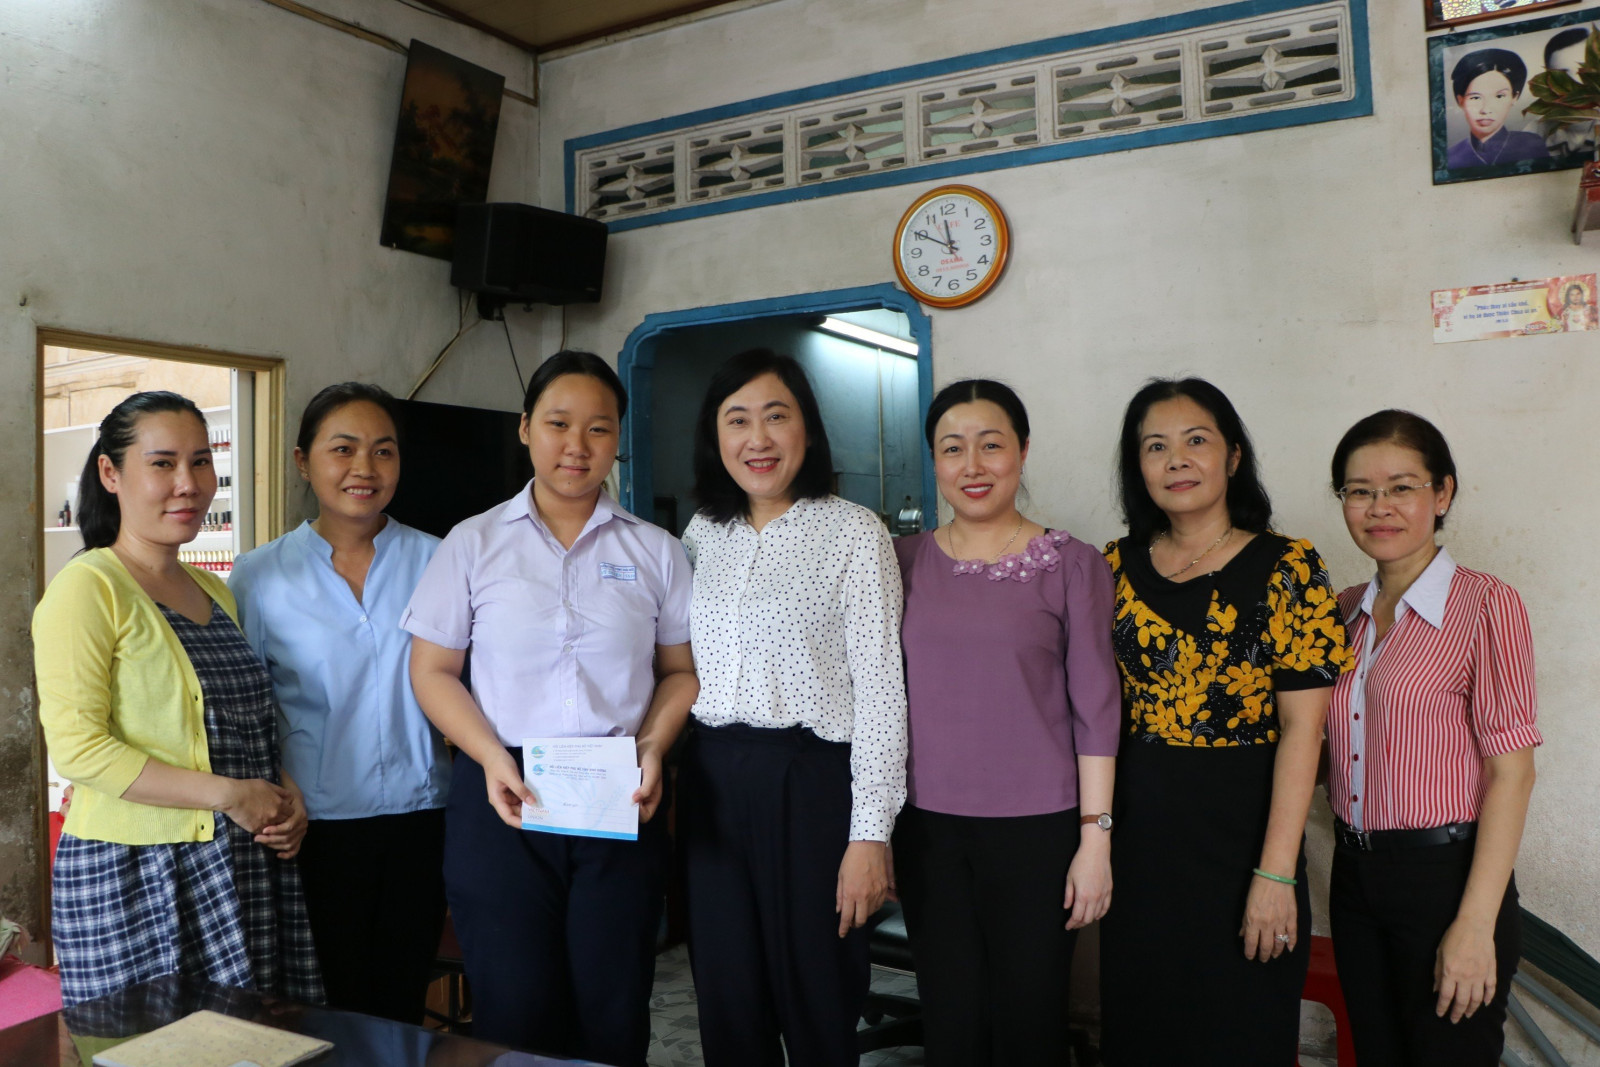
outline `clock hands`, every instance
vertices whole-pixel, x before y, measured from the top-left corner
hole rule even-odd
[[[951,254],[955,253],[957,249],[950,232],[949,220],[944,220],[944,225],[946,240],[946,244],[948,249]]]
[[[918,238],[925,240],[944,246],[948,252],[954,253],[956,247],[953,241],[949,239],[948,224],[946,221],[946,239],[942,240],[924,230],[916,230],[912,231],[912,235]]]

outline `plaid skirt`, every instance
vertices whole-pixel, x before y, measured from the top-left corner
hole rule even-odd
[[[324,995],[297,865],[253,841],[253,834],[216,812],[216,833],[210,842],[133,845],[84,840],[63,833],[54,871],[52,933],[61,963],[63,1004],[72,1005],[160,975],[180,973],[310,1003],[322,1003]],[[269,675],[231,618],[216,604],[204,627],[162,607],[195,668],[202,687],[209,755],[213,773],[234,778],[280,781],[276,713]]]

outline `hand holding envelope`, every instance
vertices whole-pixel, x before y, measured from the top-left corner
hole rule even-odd
[[[523,743],[523,777],[536,802],[522,804],[522,827],[527,830],[612,839],[637,840],[639,808],[632,799],[642,780],[636,761],[635,739],[628,737],[600,737],[596,738],[526,738]]]

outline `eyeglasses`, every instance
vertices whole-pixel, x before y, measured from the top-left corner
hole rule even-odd
[[[1388,497],[1391,503],[1401,507],[1409,501],[1420,499],[1421,492],[1434,484],[1430,481],[1416,485],[1396,485],[1385,488],[1349,487],[1338,489],[1336,493],[1346,508],[1359,509],[1369,507],[1380,498]]]

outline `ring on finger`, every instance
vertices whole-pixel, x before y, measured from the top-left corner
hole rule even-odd
[[[1283,933],[1279,933],[1275,935],[1276,942],[1286,945],[1291,941],[1290,935]]]

